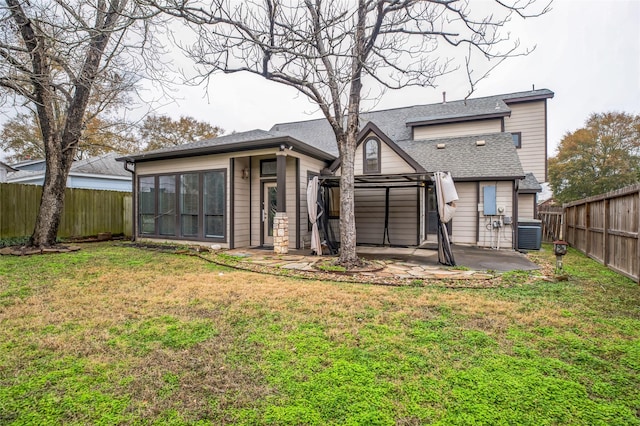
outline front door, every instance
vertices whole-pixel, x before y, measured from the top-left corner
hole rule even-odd
[[[263,236],[263,245],[268,246],[273,246],[273,229],[274,219],[277,207],[277,184],[274,182],[265,182],[263,185],[263,204],[262,208]]]

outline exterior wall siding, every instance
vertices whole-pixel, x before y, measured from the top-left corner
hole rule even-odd
[[[452,222],[452,234],[451,239],[453,243],[469,244],[476,245],[476,230],[478,225],[477,220],[477,206],[478,206],[476,182],[459,182],[455,183],[459,198],[456,202],[456,212]]]
[[[484,192],[483,188],[486,186],[496,186],[496,203],[498,207],[504,207],[504,211],[503,216],[507,216],[514,217],[513,206],[513,181],[500,181],[496,182],[480,182],[479,201],[478,205],[479,215],[478,230],[479,228],[479,240],[476,245],[483,247],[504,248],[513,248],[513,225],[509,225],[503,226],[497,230],[491,226],[492,222],[501,219],[499,216],[484,216]]]
[[[521,148],[517,149],[518,154],[524,171],[533,173],[539,182],[547,182],[546,169],[546,132],[545,101],[540,101],[512,104],[508,106],[512,109],[511,117],[505,117],[505,132],[521,132]]]
[[[518,219],[535,219],[534,213],[536,197],[535,194],[518,194]]]
[[[440,124],[425,126],[414,127],[413,133],[414,135],[413,140],[420,140],[447,137],[467,136],[480,134],[501,132],[501,119],[487,119],[481,120],[462,122],[458,123]]]
[[[250,245],[250,196],[250,180],[242,178],[243,169],[248,169],[249,165],[249,158],[235,158],[233,182],[234,186],[234,247],[245,247]]]
[[[362,188],[355,191],[355,213],[357,240],[357,244],[378,244],[389,243],[393,245],[417,245],[419,220],[418,211],[418,197],[416,188],[391,188],[389,198],[389,220],[388,224],[389,240],[385,240],[384,232],[385,212],[385,189],[368,189]]]

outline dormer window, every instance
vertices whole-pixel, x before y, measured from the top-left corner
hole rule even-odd
[[[363,154],[363,174],[375,174],[381,172],[380,163],[380,141],[376,138],[370,138],[365,141],[364,145]]]

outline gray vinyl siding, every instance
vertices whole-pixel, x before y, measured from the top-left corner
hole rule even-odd
[[[413,129],[414,135],[413,140],[420,140],[447,137],[470,136],[479,134],[483,134],[501,132],[501,120],[499,119],[493,119],[470,121],[456,123],[440,124],[425,126],[420,126]]]
[[[390,174],[411,173],[415,172],[414,168],[410,165],[383,141],[380,141],[380,159],[381,174]],[[355,175],[363,175],[363,154],[364,142],[357,147],[355,156],[354,171]],[[372,133],[363,139],[366,141],[368,137],[376,135]]]
[[[505,117],[505,132],[521,132],[522,147],[517,150],[524,171],[533,173],[539,182],[547,182],[546,169],[546,136],[545,105],[546,101],[540,101],[511,104],[509,106],[512,112],[510,117]]]
[[[389,241],[384,241],[385,197],[385,189],[370,189],[360,188],[355,191],[355,213],[357,240],[357,244],[375,244],[390,243],[394,245],[416,245],[419,231],[418,203],[417,188],[391,188],[389,200]]]
[[[500,216],[484,216],[484,193],[483,186],[497,186],[496,196],[497,200],[497,206],[501,206],[505,208],[503,215],[513,217],[513,181],[500,181],[498,182],[480,182],[478,210],[480,211],[479,218],[479,237],[478,246],[485,247],[497,247],[497,241],[498,235],[494,229],[489,227],[492,220],[498,220]],[[507,225],[500,229],[500,248],[509,248],[513,247],[512,241],[513,237],[513,229],[511,225]]]
[[[244,169],[249,167],[249,159],[246,157],[235,159],[233,183],[234,187],[234,247],[246,247],[250,245],[250,199],[249,195],[250,191],[250,183],[249,179],[242,179],[243,168]]]
[[[455,184],[459,199],[456,203],[456,210],[452,225],[452,234],[451,238],[453,243],[468,244],[476,245],[476,230],[478,225],[477,220],[477,204],[478,206],[476,182],[459,182]]]
[[[535,194],[518,194],[518,219],[533,219],[534,217],[535,202],[536,198]]]

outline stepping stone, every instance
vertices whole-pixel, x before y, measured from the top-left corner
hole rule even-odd
[[[281,266],[282,269],[297,270],[301,270],[306,271],[313,270],[309,263],[306,263],[300,262],[298,263],[293,263],[285,264]]]

